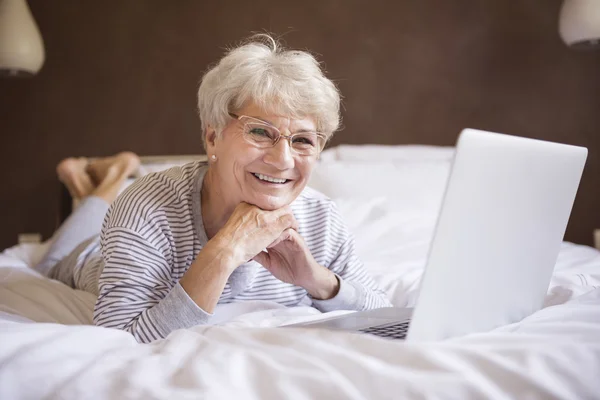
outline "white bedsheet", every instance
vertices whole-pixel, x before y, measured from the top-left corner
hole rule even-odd
[[[207,326],[174,332],[167,339],[148,345],[140,345],[126,332],[89,326],[94,297],[42,277],[27,267],[35,258],[36,248],[16,247],[0,256],[0,398],[166,398],[243,398],[270,399],[293,398],[558,398],[571,399],[600,398],[600,254],[592,248],[564,243],[547,301],[550,306],[519,323],[490,332],[432,344],[408,344],[348,333],[271,327],[322,316],[312,308],[287,309],[267,301],[223,306],[217,313],[223,326]],[[405,218],[402,228],[383,215],[379,218],[381,202],[366,203],[349,223],[363,228],[356,233],[359,248],[368,267],[398,305],[412,303],[422,268],[432,227],[425,218]],[[340,206],[343,212],[358,206],[349,202]]]
[[[546,309],[513,328],[517,333],[492,333],[427,345],[387,341],[368,336],[324,331],[260,328],[200,327],[175,332],[165,340],[149,345],[138,345],[131,336],[123,332],[86,326],[69,327],[56,324],[37,324],[1,321],[3,347],[0,356],[0,396],[6,399],[21,398],[213,398],[299,399],[303,398],[344,399],[411,398],[540,398],[588,399],[599,397],[600,338],[600,293],[596,291],[566,305]]]
[[[138,344],[127,332],[90,326],[94,296],[41,277],[29,268],[45,249],[39,246],[19,246],[0,254],[0,399],[37,398],[83,399],[146,398],[183,399],[189,398],[300,399],[359,399],[484,398],[587,399],[600,398],[600,252],[589,247],[563,243],[544,309],[520,322],[485,333],[429,344],[413,344],[342,332],[272,327],[324,316],[313,308],[286,308],[270,302],[255,302],[220,306],[212,325],[177,331],[164,340],[147,345]],[[414,303],[435,221],[433,210],[397,209],[384,197],[338,199],[339,206],[355,236],[359,255],[394,304],[401,306]]]

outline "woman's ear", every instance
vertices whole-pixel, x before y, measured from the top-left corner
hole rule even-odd
[[[215,152],[217,138],[217,134],[215,130],[215,129],[210,126],[208,126],[206,130],[206,134],[205,138],[206,144],[206,148],[207,154],[214,154]]]

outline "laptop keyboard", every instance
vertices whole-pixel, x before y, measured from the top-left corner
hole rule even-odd
[[[402,322],[390,325],[371,327],[360,330],[360,332],[371,334],[381,337],[387,338],[398,339],[405,339],[408,329],[411,320]]]

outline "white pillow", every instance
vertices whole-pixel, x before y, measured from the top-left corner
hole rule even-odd
[[[451,161],[454,155],[455,147],[449,147],[425,145],[341,145],[325,150],[321,155],[322,162],[337,161],[354,161],[377,162],[388,161],[392,162],[413,161],[428,162]]]
[[[381,162],[347,161],[322,162],[315,168],[308,185],[333,199],[362,199],[385,198],[397,209],[403,211],[413,211],[426,214],[437,214],[440,208],[449,174],[451,164],[450,160],[430,162],[425,161]]]

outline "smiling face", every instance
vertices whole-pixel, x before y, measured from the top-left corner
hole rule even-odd
[[[306,156],[297,154],[291,149],[287,140],[279,140],[275,147],[260,148],[243,138],[244,123],[233,119],[218,137],[212,129],[207,130],[207,155],[216,155],[217,161],[211,164],[210,168],[222,199],[231,209],[241,202],[246,202],[265,210],[275,210],[292,203],[305,187],[319,155]],[[315,122],[310,118],[296,120],[267,113],[251,103],[239,110],[235,114],[252,117],[266,122],[276,127],[284,136],[303,131],[316,131]]]

